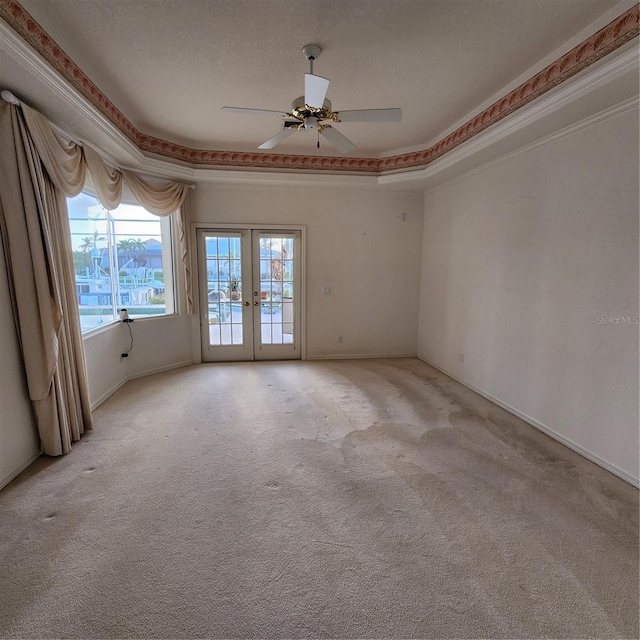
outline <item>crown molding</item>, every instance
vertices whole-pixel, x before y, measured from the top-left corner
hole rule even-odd
[[[0,0],[0,41],[5,42],[14,57],[29,67],[38,77],[61,93],[74,109],[94,123],[100,132],[108,136],[137,165],[153,165],[152,157],[172,163],[174,175],[182,164],[201,174],[202,169],[215,170],[254,171],[367,175],[383,177],[401,172],[413,172],[426,167],[558,86],[638,36],[640,19],[640,6],[636,4],[614,20],[438,142],[423,150],[378,158],[333,157],[194,149],[150,136],[139,131],[114,105],[16,0]]]
[[[284,170],[224,169],[213,167],[196,167],[176,162],[160,157],[146,157],[143,163],[134,166],[120,165],[123,169],[134,170],[141,174],[152,177],[173,179],[193,183],[201,184],[271,186],[285,186],[330,188],[360,188],[367,189],[376,188],[380,182],[377,175],[346,173],[342,174],[288,171]]]
[[[94,127],[116,145],[116,148],[123,152],[135,162],[141,162],[145,161],[145,156],[134,142],[113,125],[111,121],[107,118],[69,82],[34,50],[31,46],[4,22],[0,20],[0,47],[41,82],[62,96],[63,100],[74,113],[85,119]],[[105,155],[103,149],[100,154]]]
[[[438,142],[422,152],[414,152],[381,159],[380,168],[381,173],[395,169],[406,170],[415,167],[419,168],[427,165],[512,114],[571,78],[638,36],[640,19],[640,5],[636,5],[630,9],[510,92]]]
[[[419,182],[426,184],[427,180],[507,139],[524,130],[530,125],[569,106],[577,100],[620,79],[632,76],[637,76],[640,54],[638,47],[628,47],[614,57],[603,62],[588,73],[558,87],[510,116],[495,126],[487,129],[425,167],[419,167],[411,171],[404,170],[379,176],[380,185],[400,185],[407,182]],[[624,99],[621,103],[610,106],[542,138],[536,137],[536,142],[521,146],[516,153],[524,152],[555,139],[568,135],[632,108],[639,103],[637,93],[632,97]],[[514,152],[500,153],[501,158],[514,155]]]
[[[500,164],[544,146],[548,145],[612,118],[640,108],[640,96],[635,96],[571,125],[518,148],[516,150],[499,155],[497,158],[477,164],[468,170],[456,173],[452,176],[429,185],[429,179],[445,171],[448,167],[436,167],[435,171],[427,173],[427,169],[421,179],[417,176],[421,189],[425,194],[432,193],[487,169],[492,166]],[[413,173],[420,174],[423,172],[419,171]],[[384,177],[379,180],[383,181]]]

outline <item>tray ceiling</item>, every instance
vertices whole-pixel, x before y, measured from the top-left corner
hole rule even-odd
[[[425,148],[485,106],[497,94],[548,57],[618,3],[607,0],[359,0],[219,0],[197,1],[161,0],[21,0],[21,4],[133,126],[145,135],[191,148],[258,153],[256,146],[280,130],[279,118],[251,117],[220,112],[221,105],[287,110],[295,97],[303,93],[303,74],[309,69],[300,47],[313,41],[324,47],[314,71],[332,80],[328,95],[335,109],[402,107],[403,122],[384,124],[342,123],[337,127],[359,147],[350,156],[374,158]],[[317,151],[313,134],[302,133],[290,137],[276,150],[280,153],[328,156],[339,155],[327,144]]]

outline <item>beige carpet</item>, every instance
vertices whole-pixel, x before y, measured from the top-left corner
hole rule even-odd
[[[96,412],[96,428],[63,459],[41,459],[0,494],[0,638],[81,638],[638,638],[638,491],[417,360],[387,360],[209,365],[194,366],[130,382]]]

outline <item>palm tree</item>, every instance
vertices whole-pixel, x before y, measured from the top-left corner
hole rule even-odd
[[[93,236],[89,236],[82,238],[82,243],[78,248],[83,251],[88,252],[97,247],[98,242],[104,241],[107,239],[103,236],[99,236],[97,231],[94,231]]]
[[[101,253],[97,247],[97,242],[106,240],[106,237],[98,236],[98,232],[94,230],[93,236],[89,236],[82,238],[82,244],[79,246],[79,250],[84,252],[90,254],[93,265],[95,277],[98,277],[100,269]]]
[[[135,255],[146,248],[146,244],[140,238],[134,239],[133,238],[129,240],[130,244],[130,251],[134,254],[132,257],[132,261],[137,268],[144,265],[146,261],[142,261]]]
[[[117,242],[117,251],[119,252],[126,253],[130,251],[131,251],[132,247],[131,245],[132,241],[131,239],[123,239]]]
[[[82,238],[82,244],[78,247],[82,251],[89,252],[91,249],[95,247],[95,242],[93,237],[90,236]]]
[[[139,238],[138,239],[130,238],[118,241],[117,246],[118,253],[122,253],[124,261],[122,265],[118,269],[124,270],[132,280],[134,286],[137,286],[137,270],[140,265],[139,261],[136,258],[136,254],[146,248],[145,243]]]

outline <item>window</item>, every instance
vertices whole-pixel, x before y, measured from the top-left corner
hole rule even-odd
[[[171,219],[154,216],[138,205],[122,204],[114,210],[107,210],[90,194],[82,193],[76,197],[67,199],[69,216],[77,297],[82,331],[84,332],[117,319],[121,309],[126,308],[130,317],[141,318],[174,312],[174,296],[171,244]]]

